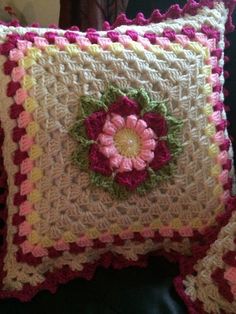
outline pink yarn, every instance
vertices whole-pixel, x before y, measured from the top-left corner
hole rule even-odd
[[[54,246],[55,249],[59,251],[68,251],[69,249],[69,245],[67,242],[66,244],[64,240],[58,240]]]
[[[137,41],[138,39],[138,33],[136,31],[132,30],[127,30],[126,32],[126,36],[127,34],[133,41]]]
[[[190,39],[194,39],[195,35],[196,32],[194,28],[190,26],[184,26],[182,29],[182,34],[185,35]]]
[[[79,35],[75,33],[68,31],[64,34],[64,35],[70,43],[76,43],[76,40]]]
[[[139,119],[136,115],[130,115],[125,118],[117,114],[113,115],[108,115],[101,134],[98,136],[99,144],[99,151],[103,154],[109,159],[111,169],[117,169],[118,172],[125,172],[132,171],[132,169],[141,170],[145,169],[147,167],[147,163],[151,162],[154,157],[153,151],[156,145],[155,136],[154,132],[149,128],[147,124],[143,119]],[[140,152],[134,157],[130,157],[122,156],[121,152],[119,152],[115,146],[115,137],[117,133],[123,129],[132,130],[139,140],[140,144]]]
[[[225,140],[225,136],[223,131],[221,131],[217,132],[214,136],[214,140],[218,145],[222,145],[223,144]]]
[[[100,37],[98,33],[96,32],[88,32],[87,31],[86,36],[92,44],[97,44],[98,42],[99,37]]]
[[[46,249],[39,245],[35,245],[32,250],[32,255],[36,257],[43,257],[48,255],[48,253],[47,249]]]
[[[229,175],[229,171],[227,170],[223,170],[219,176],[219,180],[222,184],[223,185],[227,184],[228,182]]]
[[[107,31],[107,35],[113,42],[117,42],[119,38],[119,33],[115,31],[109,31],[108,33]]]
[[[26,221],[23,222],[23,223],[19,225],[19,236],[25,236],[29,235],[32,231],[31,225]]]
[[[20,245],[20,246],[22,250],[23,254],[27,254],[32,252],[33,248],[33,246],[29,241],[25,241],[21,244]]]
[[[99,45],[104,49],[108,49],[106,48],[112,43],[111,39],[107,38],[105,38],[99,37],[97,40]]]
[[[19,89],[21,86],[22,85],[18,82],[15,82],[11,81],[8,83],[7,90],[7,96],[9,97],[13,97]]]
[[[36,47],[40,48],[44,48],[45,47],[49,44],[46,38],[36,36],[34,39],[34,43]]]
[[[21,204],[20,205],[20,215],[23,216],[24,216],[32,212],[33,208],[32,210],[32,204],[28,201],[26,201]]]
[[[108,233],[103,233],[99,238],[100,241],[104,243],[112,243],[114,240],[112,235]]]
[[[16,82],[21,80],[25,74],[25,71],[23,67],[19,66],[14,68],[13,69],[11,75],[13,81]]]
[[[33,138],[26,134],[22,136],[19,143],[20,149],[23,152],[28,151],[31,147],[33,144],[34,143]]]
[[[20,88],[16,90],[16,93],[14,98],[16,103],[16,104],[20,105],[19,104],[25,103],[24,102],[28,96],[27,91],[22,88]]]
[[[173,30],[168,28],[163,31],[163,36],[167,38],[171,41],[175,41],[176,37],[176,32]]]
[[[91,246],[92,248],[93,244],[93,241],[85,236],[81,237],[76,241],[76,244],[80,247],[89,247]],[[108,239],[107,237],[104,238]]]
[[[9,58],[11,61],[15,61],[17,62],[23,58],[24,54],[22,51],[22,50],[16,48],[12,50],[11,50],[9,54]]]
[[[158,36],[154,33],[148,32],[144,34],[144,37],[148,39],[151,43],[151,44],[155,44],[156,42],[156,38]]]
[[[24,53],[31,47],[32,47],[32,42],[31,42],[26,39],[27,40],[18,40],[17,43],[17,48]],[[24,35],[27,36],[27,33]]]
[[[134,169],[132,171],[128,172],[117,173],[117,174],[115,177],[115,181],[119,184],[126,187],[130,190],[134,190],[143,182],[147,180],[148,176],[147,170],[138,171]]]
[[[15,45],[10,42],[5,42],[7,43],[0,44],[0,53],[3,55],[8,56],[9,52],[16,47],[15,46]]]
[[[14,68],[15,67],[17,66],[17,62],[9,60],[7,60],[4,64],[3,66],[4,74],[9,75],[10,75],[12,71]]]
[[[78,36],[77,38],[76,36],[76,42],[80,47],[82,49],[86,49],[91,44],[88,38],[84,37],[82,37]]]
[[[30,113],[26,111],[22,111],[19,116],[17,120],[18,126],[20,128],[26,128],[28,125],[32,120],[31,114]]]
[[[161,227],[159,231],[160,235],[162,235],[164,237],[173,237],[174,234],[173,229],[174,228],[169,227],[165,226],[167,227]]]
[[[34,165],[32,160],[29,158],[28,158],[24,160],[23,161],[20,166],[20,169],[22,174],[26,174],[30,172],[33,168]]]
[[[67,39],[63,37],[55,37],[55,44],[62,49],[67,45],[69,44],[69,43]]]
[[[227,151],[223,150],[224,151],[221,151],[219,155],[217,157],[217,161],[222,165],[226,164],[228,159],[228,155]]]
[[[30,180],[26,180],[23,182],[22,183],[20,187],[20,191],[21,195],[26,195],[32,192],[33,190],[33,185],[31,181]]]

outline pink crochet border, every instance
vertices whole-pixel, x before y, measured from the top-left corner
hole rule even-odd
[[[23,36],[12,34],[9,35],[9,40],[4,43],[3,52],[7,53],[8,49],[16,45],[18,39],[29,40],[34,42],[34,37],[38,34],[34,33],[27,33]],[[41,263],[43,257],[36,257],[30,253],[24,254],[20,247],[17,253],[17,260],[19,261],[26,262],[31,265],[37,265]],[[24,128],[15,127],[13,131],[13,141],[18,143],[21,137],[25,135],[26,132]],[[28,157],[27,153],[16,150],[14,158],[14,162],[16,165],[20,165],[22,161]],[[21,85],[12,81],[8,85],[8,96],[14,97]],[[23,111],[23,106],[18,104],[13,104],[11,107],[11,118],[14,119],[18,117],[20,111]],[[213,38],[217,39],[218,32],[206,26],[203,26],[201,31],[205,32],[209,39]],[[73,243],[69,247],[69,251],[72,253],[80,253],[84,251],[86,247],[80,247]],[[5,69],[5,74],[10,74],[12,70],[16,65],[9,60],[4,63]],[[20,186],[25,179],[26,181],[26,175],[23,175],[18,172],[15,177],[15,185]],[[26,196],[22,196],[18,192],[15,196],[14,201],[15,205],[20,205],[26,200]],[[48,248],[49,257],[56,257],[61,255],[64,251],[58,251],[53,247]],[[13,217],[13,224],[17,226],[24,222],[24,218],[17,213]],[[191,28],[183,28],[182,33],[193,39],[195,30]],[[163,32],[165,37],[172,41],[175,41],[175,32],[169,30]],[[198,240],[199,242],[202,236],[202,232],[194,229],[194,234],[190,236],[192,240]],[[17,233],[14,237],[14,244],[19,245],[27,238],[24,236],[19,236]],[[152,239],[156,242],[161,242],[166,238],[157,231]],[[118,234],[114,239],[113,244],[119,246],[124,244],[124,240]],[[177,232],[176,230],[170,240],[178,242],[182,240],[183,236]],[[101,248],[107,245],[98,239],[93,241],[93,248]],[[145,237],[138,233],[133,233],[133,240],[140,241],[140,242],[145,241]],[[45,36],[53,44],[56,39],[56,33],[46,33]],[[94,33],[87,33],[87,37],[93,42],[98,41],[98,34]],[[214,108],[215,112],[220,114],[223,106],[222,102],[217,102]],[[229,142],[226,138],[220,148],[223,151],[227,151],[229,147]],[[127,33],[131,38],[133,40],[137,40],[138,34],[134,31],[129,30]],[[222,119],[217,126],[217,130],[224,130],[226,126],[226,122]],[[119,41],[119,34],[113,31],[109,33],[112,38],[112,41]],[[215,48],[211,53],[219,58],[220,58],[222,52]],[[222,166],[225,169],[230,170],[231,166],[230,160]],[[214,92],[220,92],[222,87],[217,83],[214,88]],[[221,67],[216,66],[212,71],[216,73],[223,71]],[[69,33],[66,35],[70,42],[74,42],[75,38]],[[151,43],[155,34],[145,34]],[[213,227],[210,227],[203,231],[207,234],[211,233]],[[230,180],[224,187],[226,191],[230,188],[231,184]]]
[[[177,292],[184,302],[188,309],[189,314],[207,314],[204,309],[204,304],[199,300],[192,301],[190,297],[186,294],[183,282],[186,276],[190,275],[195,273],[194,266],[200,260],[206,256],[209,249],[212,243],[216,240],[219,233],[222,227],[226,225],[231,217],[233,212],[236,210],[236,196],[231,200],[230,209],[231,207],[231,212],[226,220],[224,220],[220,228],[218,228],[218,232],[210,242],[206,245],[201,247],[197,245],[193,249],[193,257],[187,258],[182,256],[180,259],[180,275],[174,279],[174,284]],[[228,27],[226,29],[226,34],[234,31],[235,27],[232,23],[232,14],[236,6],[236,0],[229,0],[225,2],[229,5],[228,6],[230,15],[227,22]],[[231,45],[225,37],[226,46]],[[230,300],[231,296],[228,296],[228,292],[226,291],[227,296]],[[226,73],[225,77],[228,77],[228,73]],[[228,95],[228,90],[226,90],[226,94]]]
[[[216,240],[218,235],[221,230],[229,221],[233,213],[236,209],[236,197],[231,199],[229,206],[231,209],[229,213],[228,212],[228,217],[224,217],[221,223],[217,229],[217,235],[209,243],[204,246],[200,246],[196,245],[193,249],[193,256],[188,258],[183,256],[179,259],[180,271],[180,275],[174,279],[174,285],[177,292],[182,299],[186,305],[190,314],[208,314],[204,310],[203,304],[200,300],[192,301],[189,296],[185,292],[184,286],[183,282],[186,276],[195,273],[194,266],[198,261],[205,257],[212,243]],[[227,299],[231,299],[231,294],[229,294],[228,287],[222,281],[221,283],[226,291],[224,292],[227,297]]]
[[[80,273],[76,272],[72,272],[68,267],[64,267],[60,270],[52,273],[48,273],[45,282],[44,282],[36,287],[32,287],[25,285],[22,291],[18,292],[4,292],[0,292],[0,297],[14,297],[18,298],[23,301],[26,301],[30,299],[39,291],[45,289],[55,292],[57,287],[58,283],[64,283],[78,276],[83,277],[90,278],[95,270],[96,266],[101,265],[105,267],[109,265],[120,268],[135,264],[131,261],[129,261],[122,259],[124,258],[119,259],[113,256],[108,252],[100,261],[98,261],[94,267],[90,264],[85,267],[83,272]],[[231,211],[235,209],[235,203],[233,206],[231,201],[228,202],[226,213],[217,218],[220,223],[221,221],[221,226],[219,225],[217,229],[211,230],[210,235],[210,239],[213,241],[216,237],[217,233],[220,229],[220,227],[226,223],[230,215]],[[236,0],[231,1],[226,1],[226,5],[230,8],[231,13]],[[227,32],[232,31],[232,25],[230,17],[226,26]],[[0,256],[0,261],[3,261],[7,248],[5,243],[4,248]],[[202,6],[206,5],[211,7],[214,1],[201,1]],[[174,255],[166,253],[163,254],[171,259],[171,260],[180,258]],[[139,260],[138,264],[142,266],[143,262],[146,257],[141,256]],[[0,283],[4,276],[4,272],[1,266],[2,272],[1,270]],[[185,5],[185,12],[193,15],[192,11],[192,7],[188,12]],[[68,32],[68,36],[71,38],[74,37],[73,33]],[[2,233],[6,236],[6,231],[7,227],[5,226]],[[190,0],[187,4],[191,5],[196,2]],[[7,213],[7,209],[4,213],[4,218],[6,219]]]

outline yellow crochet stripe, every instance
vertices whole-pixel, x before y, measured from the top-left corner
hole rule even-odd
[[[80,53],[78,52],[81,52],[81,50],[78,45],[74,44],[69,44],[71,45],[66,45],[65,48],[65,50],[71,57],[76,56]]]
[[[178,55],[186,52],[186,50],[202,56],[205,62],[199,73],[204,76],[206,83],[212,73],[212,67],[207,62],[210,57],[209,49],[198,42],[191,42],[185,47],[178,43],[170,43],[167,49],[159,45],[149,45],[145,48],[141,43],[131,41],[126,49],[121,43],[117,42],[109,44],[106,49],[117,56],[127,49],[131,50],[141,57],[145,58],[145,50],[152,52],[157,58],[165,55],[167,50]],[[27,55],[19,62],[26,70],[33,66],[41,56],[43,52],[39,49],[34,47],[28,49]],[[40,243],[43,247],[49,247],[54,245],[55,241],[51,240],[48,236],[40,237],[34,230],[28,238],[32,245]],[[70,44],[65,46],[64,50],[72,57],[77,55],[82,52],[79,44]],[[24,106],[26,111],[32,113],[37,109],[38,105],[37,101],[32,97],[28,97],[25,102]],[[29,152],[29,157],[35,161],[43,154],[43,149],[34,143]],[[85,51],[96,58],[104,49],[98,44],[93,44],[86,47]],[[31,172],[28,177],[34,184],[41,180],[43,176],[42,170],[35,167]],[[33,121],[27,126],[26,131],[28,135],[34,138],[39,131],[39,126],[36,121]],[[36,83],[33,77],[26,75],[22,81],[23,89],[30,90]],[[28,199],[33,205],[39,202],[41,198],[40,192],[36,189],[29,194]],[[77,237],[73,232],[69,231],[62,234],[62,239],[67,243],[72,243],[76,241]],[[211,138],[216,134],[215,124],[208,122],[205,129],[205,134]],[[90,239],[97,239],[102,233],[95,228],[91,228],[84,234]],[[60,50],[56,45],[50,45],[45,48],[44,52],[50,56],[57,55]],[[218,146],[212,142],[209,148],[209,155],[215,160],[220,151]],[[180,218],[176,218],[169,222],[169,227],[175,230],[179,230],[183,226]],[[40,218],[35,211],[27,216],[27,221],[32,225],[39,222]],[[112,224],[108,231],[113,235],[117,235],[124,230],[117,224]],[[208,102],[202,109],[202,114],[208,117],[213,113],[212,105]],[[202,92],[207,98],[212,92],[212,85],[208,83],[202,86]],[[151,230],[159,229],[164,226],[160,219],[156,219],[150,224]],[[195,218],[190,224],[193,229],[203,227],[203,223],[200,218]],[[143,228],[142,224],[137,223],[129,226],[129,231],[136,232],[140,232]],[[221,165],[215,165],[211,170],[212,175],[217,177],[222,172]],[[219,183],[214,190],[214,195],[219,196],[224,192],[222,187]],[[220,205],[215,212],[219,212],[224,208]]]
[[[212,67],[209,63],[210,53],[209,48],[203,46],[201,43],[192,42],[188,44],[187,48],[192,50],[203,55],[206,64],[201,68],[200,73],[203,74],[206,79],[206,82],[210,82],[210,80],[212,73]],[[218,145],[213,142],[209,147],[209,155],[213,160],[213,165],[211,169],[211,175],[218,178],[221,173],[223,169],[222,165],[216,164],[217,160],[217,156],[220,154],[220,149]],[[213,122],[209,122],[205,129],[205,133],[211,140],[217,131],[215,126]],[[212,104],[208,103],[203,107],[202,112],[207,118],[212,115],[214,111]],[[206,95],[206,96],[210,96],[213,92],[213,88],[212,84],[208,83],[202,87],[202,93]],[[217,184],[213,192],[214,196],[218,196],[220,201],[220,197],[224,192],[222,184]],[[218,213],[224,210],[224,204],[220,204],[216,211]]]
[[[27,216],[26,218],[27,222],[31,224],[32,225],[38,222],[39,222],[40,218],[37,212],[35,211],[34,211],[28,215]]]
[[[41,169],[34,166],[30,173],[27,175],[27,179],[33,183],[34,188],[31,193],[27,195],[27,200],[32,204],[33,210],[30,214],[26,215],[26,221],[32,225],[36,224],[40,221],[40,217],[35,209],[35,205],[41,200],[41,192],[36,188],[36,183],[43,178],[43,173]],[[26,71],[34,65],[42,55],[42,51],[36,47],[32,47],[27,50],[26,54],[19,63]],[[28,91],[28,95],[32,89],[36,84],[36,79],[27,73],[21,80],[21,84],[24,89]],[[32,118],[34,111],[38,108],[38,103],[34,97],[28,96],[23,105],[24,109],[31,114]],[[41,147],[37,144],[33,144],[30,148],[28,152],[29,158],[33,161],[35,161],[42,155],[43,151]],[[33,120],[28,125],[26,128],[26,132],[28,136],[34,139],[39,131],[39,126],[37,122]],[[40,241],[40,236],[34,229],[28,236],[28,241],[33,245],[37,245]],[[44,242],[47,244],[47,241]]]

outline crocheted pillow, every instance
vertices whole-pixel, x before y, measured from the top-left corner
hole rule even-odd
[[[132,22],[121,16],[113,26],[105,25],[108,30],[101,32],[90,30],[85,33],[58,30],[54,31],[1,26],[1,74],[0,113],[2,129],[5,136],[2,147],[4,164],[1,183],[8,182],[7,206],[2,206],[1,213],[3,220],[3,247],[0,264],[2,281],[0,296],[28,300],[41,289],[55,290],[57,284],[78,276],[90,278],[97,265],[121,267],[132,264],[143,264],[144,257],[151,252],[161,252],[175,258],[182,254],[191,254],[191,244],[207,240],[203,236],[220,227],[219,219],[229,208],[228,203],[231,198],[231,170],[232,152],[227,132],[222,87],[224,79],[222,74],[225,24],[227,31],[231,31],[230,14],[233,4],[206,0],[199,3],[189,1],[183,9],[173,6],[165,15],[156,10],[148,21],[140,15]]]
[[[179,277],[175,280],[176,287],[180,295],[185,302],[191,314],[212,313],[224,313],[231,314],[236,313],[236,240],[235,236],[236,232],[236,213],[234,212],[228,223],[221,230],[216,240],[209,248],[205,255],[200,249],[194,260],[183,265],[183,276]]]

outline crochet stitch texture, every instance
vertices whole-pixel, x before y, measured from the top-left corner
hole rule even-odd
[[[155,11],[149,21],[138,19],[134,21],[137,25],[120,25],[119,18],[115,28],[102,32],[89,31],[85,33],[73,31],[49,30],[1,26],[0,31],[1,44],[0,49],[1,80],[0,107],[1,125],[4,138],[2,149],[6,174],[1,182],[8,186],[7,202],[1,215],[7,223],[3,230],[4,244],[0,259],[0,297],[16,297],[26,302],[42,288],[54,292],[58,284],[79,276],[90,279],[97,265],[120,267],[131,265],[144,265],[145,258],[152,252],[158,252],[175,259],[183,254],[192,255],[192,245],[206,242],[218,230],[220,217],[225,217],[231,209],[232,169],[232,151],[226,128],[227,123],[223,103],[223,59],[225,22],[228,26],[228,8],[220,1],[202,1],[198,4],[190,0],[183,10],[172,9],[161,17]],[[169,153],[175,155],[181,143],[182,151],[175,160],[176,166],[170,177],[168,170],[166,179],[140,191],[146,193],[129,193],[125,199],[114,198],[102,180],[92,177],[93,181],[104,187],[91,187],[91,179],[86,171],[88,154],[94,170],[118,171],[120,178],[119,183],[136,182],[133,176],[129,176],[130,181],[122,180],[131,171],[143,171],[152,164],[154,170],[162,171],[154,153],[157,144],[155,135],[166,136],[166,131],[172,136],[160,149],[164,162],[169,162]],[[124,122],[130,125],[135,121],[145,129],[152,124],[153,107],[141,115],[136,112],[127,115],[124,121],[122,109],[117,111],[117,117],[106,115],[95,121],[101,123],[98,134],[90,123],[96,104],[91,99],[99,100],[110,85],[115,86],[121,91],[148,91],[149,99],[121,98],[126,102],[125,110],[143,103],[160,104],[167,99],[159,117],[161,128],[155,131],[156,124],[147,132],[151,141],[141,144],[142,131],[134,132],[134,127],[113,133],[118,153],[112,147],[107,149],[112,138],[106,137],[114,126]],[[99,135],[99,151],[92,150],[81,157],[81,151],[75,158],[79,165],[72,164],[71,155],[89,141],[94,141],[94,134]],[[86,136],[75,133],[76,142],[68,132],[80,118],[86,119]],[[122,163],[119,154],[144,158]],[[110,166],[105,169],[103,163],[95,163],[100,152]],[[129,152],[124,151],[124,137],[134,144]],[[174,119],[184,122],[180,132],[172,133],[173,129],[179,125]],[[83,96],[88,97],[81,108],[89,112],[77,112]],[[147,153],[141,156],[140,145],[147,145]],[[136,190],[148,179],[140,176],[140,185],[134,184]],[[166,130],[165,123],[171,117],[175,117]],[[177,13],[170,22],[168,18],[173,12]],[[121,105],[113,101],[105,104]]]
[[[80,169],[86,171],[90,174],[92,183],[97,186],[111,192],[115,197],[122,198],[128,197],[131,191],[136,191],[143,194],[152,188],[164,179],[170,178],[174,160],[181,150],[181,145],[178,140],[182,122],[169,115],[165,102],[159,102],[151,101],[146,91],[142,89],[136,90],[131,89],[126,91],[110,86],[103,94],[101,99],[97,100],[92,97],[82,97],[80,103],[80,112],[78,120],[71,130],[71,134],[79,144],[77,149],[73,155],[74,162],[79,165]]]

